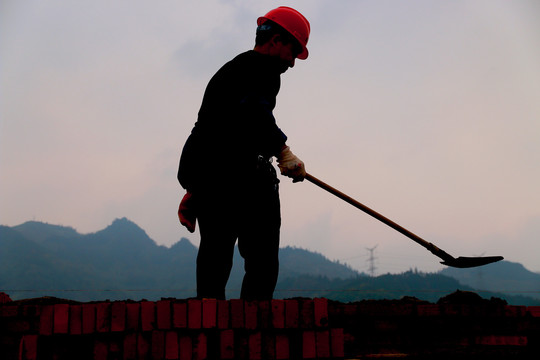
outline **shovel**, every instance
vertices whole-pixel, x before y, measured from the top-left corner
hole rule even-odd
[[[389,226],[406,236],[427,249],[432,253],[443,260],[441,263],[448,266],[459,268],[468,268],[481,266],[502,260],[503,260],[503,256],[475,257],[461,257],[455,258],[433,244],[423,239],[394,222],[373,210],[350,197],[313,176],[307,173],[305,179],[338,197]]]

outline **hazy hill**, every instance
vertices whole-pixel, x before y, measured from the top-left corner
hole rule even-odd
[[[92,300],[126,298],[138,299],[143,298],[151,299],[170,296],[179,297],[190,297],[195,295],[195,265],[197,249],[190,241],[184,238],[169,248],[157,245],[142,229],[132,222],[124,218],[116,220],[104,230],[85,235],[77,233],[73,228],[31,221],[15,227],[0,226],[0,286],[15,299],[43,296],[54,296],[79,300]],[[300,249],[285,248],[280,251],[281,263],[280,276],[295,276],[299,274],[325,275],[331,278],[345,278],[358,275],[355,271],[344,265],[332,262],[321,255]],[[238,297],[243,273],[243,261],[236,250],[235,263],[228,286],[228,297]]]
[[[504,299],[508,304],[515,305],[540,306],[540,300],[527,296],[520,295],[513,292],[479,291],[452,278],[438,273],[422,273],[410,271],[400,274],[388,274],[375,277],[360,276],[355,278],[331,280],[322,276],[302,275],[297,277],[282,279],[278,284],[276,291],[276,296],[287,298],[292,296],[315,297],[322,297],[343,302],[351,302],[365,300],[400,299],[404,297],[411,297],[431,302],[436,302],[440,299],[458,290],[476,292],[485,299],[496,298]],[[289,289],[295,289],[292,293]]]
[[[282,281],[277,289],[299,289],[303,291],[303,296],[312,297],[324,297],[338,301],[347,302],[371,299],[377,300],[384,299],[398,299],[408,296],[432,302],[436,302],[440,298],[458,289],[472,291],[470,287],[461,285],[456,279],[437,274],[428,274],[409,271],[398,275],[394,274],[388,274],[375,277],[360,276],[355,278],[337,280],[331,281],[327,278],[304,275]]]
[[[476,289],[492,291],[493,292],[510,292],[513,294],[532,297],[540,299],[540,274],[534,273],[528,270],[522,264],[505,261],[501,261],[487,266],[476,268],[464,269],[446,268],[441,271],[440,274],[452,277],[456,279],[461,283]]]
[[[12,228],[25,237],[35,242],[40,243],[53,237],[56,238],[69,238],[74,239],[81,236],[76,230],[70,227],[66,227],[57,225],[53,225],[45,223],[34,221],[29,221],[21,225]]]
[[[48,295],[79,300],[96,300],[124,298],[158,298],[162,296],[172,296],[174,294],[157,291],[163,289],[177,289],[175,296],[183,296],[194,288],[194,260],[197,249],[188,242],[190,246],[186,246],[185,241],[181,241],[170,249],[158,245],[148,237],[146,233],[135,224],[126,219],[118,219],[105,229],[95,233],[83,235],[64,227],[33,222],[29,222],[13,228],[0,227],[0,288],[19,290],[43,290],[30,292],[13,292],[10,296],[15,299]],[[68,289],[77,291],[54,291]],[[133,291],[145,288],[144,292]]]
[[[82,301],[112,299],[156,300],[165,297],[187,298],[195,296],[195,268],[197,249],[190,241],[184,238],[169,248],[157,245],[139,226],[124,218],[116,220],[107,228],[91,234],[80,234],[72,228],[31,221],[15,227],[0,226],[0,290],[9,294],[12,299],[18,299],[51,296]],[[471,291],[477,284],[471,282],[479,277],[473,273],[467,278],[465,270],[459,269],[455,272],[444,271],[438,274],[425,274],[412,272],[396,275],[385,275],[373,278],[358,273],[347,266],[330,260],[320,254],[297,248],[286,247],[280,250],[280,275],[275,297],[280,298],[322,296],[339,301],[356,301],[364,299],[396,299],[406,296],[412,296],[425,300],[434,301],[458,289]],[[486,284],[488,279],[497,279],[499,286],[494,288],[481,287],[494,292],[479,293],[484,297],[504,297],[509,303],[517,305],[540,305],[540,300],[516,296],[511,293],[497,294],[495,290],[515,290],[522,279],[525,289],[533,289],[538,280],[538,274],[526,273],[519,264],[500,262],[501,270],[493,264],[479,269]],[[233,268],[227,289],[227,298],[238,298],[243,274],[243,261],[236,250]]]

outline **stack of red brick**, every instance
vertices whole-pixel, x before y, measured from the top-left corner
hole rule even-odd
[[[0,359],[100,359],[341,359],[348,358],[364,359],[377,357],[417,359],[538,359],[540,354],[540,306],[508,306],[503,301],[485,300],[473,303],[447,303],[433,304],[413,299],[369,301],[342,303],[320,298],[314,299],[302,298],[256,302],[229,300],[163,299],[159,301],[127,301],[80,303],[54,298],[42,298],[11,302],[5,297],[6,302],[0,304]]]
[[[540,360],[540,306],[510,306],[499,299],[493,299],[472,303],[443,303],[434,304],[422,301],[410,300],[369,300],[339,305],[329,304],[329,317],[334,325],[345,329],[345,355],[356,358],[368,358],[377,357],[417,359],[485,359],[496,360],[501,359]]]
[[[35,325],[28,321],[19,322],[18,332],[22,332],[18,353],[19,359],[37,359],[50,356],[56,359],[182,359],[327,359],[344,357],[344,330],[330,327],[328,316],[328,301],[324,299],[301,299],[252,302],[237,300],[192,299],[186,300],[165,299],[160,301],[127,302],[121,301],[78,304],[60,303],[44,305],[3,306],[2,313],[4,318],[12,316],[20,319],[38,317],[40,323]]]

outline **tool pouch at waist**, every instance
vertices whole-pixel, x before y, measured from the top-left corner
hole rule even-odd
[[[276,191],[279,183],[279,179],[277,177],[277,172],[272,164],[271,160],[267,159],[264,157],[259,155],[257,159],[256,167],[255,172],[255,180],[263,185],[270,185]]]

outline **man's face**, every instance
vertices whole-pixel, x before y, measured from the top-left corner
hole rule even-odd
[[[284,44],[280,42],[282,44],[281,49],[279,53],[280,61],[282,65],[282,73],[283,73],[288,70],[288,67],[293,68],[295,64],[295,60],[298,54],[294,51],[295,47],[292,43]]]
[[[277,37],[272,48],[271,55],[279,58],[280,64],[280,72],[282,73],[286,72],[289,68],[293,68],[295,64],[295,60],[300,50],[296,44],[291,42],[285,43],[278,37]]]

